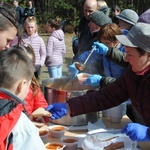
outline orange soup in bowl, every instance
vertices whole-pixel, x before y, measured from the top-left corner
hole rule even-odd
[[[63,144],[56,142],[51,142],[53,143],[49,143],[45,144],[45,148],[48,150],[63,150],[64,146]]]
[[[77,150],[78,143],[79,139],[76,137],[65,137],[65,136],[61,138],[61,142],[65,145],[65,150]]]
[[[65,127],[61,126],[57,126],[59,127],[55,127],[51,128],[51,130],[56,131],[61,131],[65,130]]]
[[[70,139],[72,138],[63,140],[64,143],[73,143],[77,141],[76,139]]]

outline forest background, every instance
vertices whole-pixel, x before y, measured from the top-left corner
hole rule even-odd
[[[33,0],[34,6],[36,9],[36,16],[38,20],[39,29],[38,31],[40,35],[43,39],[46,45],[47,40],[49,36],[46,32],[45,27],[46,22],[51,18],[55,18],[58,17],[62,19],[62,20],[66,20],[65,35],[65,42],[67,50],[66,53],[63,58],[63,67],[62,72],[63,76],[68,76],[68,66],[72,63],[72,59],[74,55],[72,49],[72,38],[74,35],[73,31],[74,27],[75,26],[79,24],[80,18],[84,15],[83,12],[83,5],[85,0]],[[129,8],[135,10],[139,15],[149,8],[150,8],[150,0],[105,0],[110,8],[114,5],[118,5],[121,9],[122,10]],[[40,81],[39,79],[41,85],[42,81],[49,77],[47,69],[44,65],[41,70]],[[20,6],[24,7],[25,9],[26,5],[27,0],[19,0]],[[1,2],[0,0],[0,4],[6,3],[13,4],[13,0],[2,0]]]
[[[85,0],[32,0],[35,8],[36,8],[36,16],[38,20],[39,25],[41,24],[45,24],[48,19],[57,17],[63,20],[66,20],[67,31],[69,32],[73,32],[72,27],[78,25],[80,19],[83,15],[83,5]],[[110,8],[114,5],[118,5],[121,9],[122,10],[127,8],[135,10],[139,15],[150,7],[150,0],[105,0]],[[19,4],[24,8],[26,7],[26,0],[19,0]],[[12,4],[13,2],[13,0],[3,0],[0,2],[7,2]]]

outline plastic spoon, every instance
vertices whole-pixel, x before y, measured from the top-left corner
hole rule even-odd
[[[68,127],[67,127],[66,131],[71,129],[69,128],[72,128],[74,126],[72,125]]]

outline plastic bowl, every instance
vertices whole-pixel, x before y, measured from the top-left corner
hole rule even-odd
[[[65,146],[66,144],[65,149],[66,150],[76,150],[77,148],[79,139],[75,137],[71,137],[67,136],[68,137],[63,137],[62,136],[61,141]]]
[[[49,142],[51,143],[46,143],[45,146],[46,150],[63,150],[65,146],[63,143],[59,142]]]
[[[53,125],[55,126],[51,126],[49,127],[51,136],[55,138],[62,138],[60,137],[64,136],[65,130],[66,132],[67,127],[60,125]]]
[[[78,81],[81,85],[90,75],[91,77],[91,74],[85,73],[80,73],[77,75]]]
[[[39,133],[40,137],[44,143],[45,139],[46,140],[50,133],[50,131],[45,129],[39,129]]]
[[[49,134],[49,131],[45,129],[40,129],[39,132],[40,137],[44,137]]]

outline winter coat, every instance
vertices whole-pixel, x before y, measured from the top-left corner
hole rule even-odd
[[[31,36],[30,36],[26,33],[24,33],[22,37],[22,41],[26,44],[28,44],[32,46],[34,50],[35,56],[35,65],[42,67],[44,64],[46,56],[46,49],[45,44],[43,40],[38,34],[39,33],[36,33]]]
[[[90,31],[89,24],[90,20],[88,20],[84,17],[82,18],[81,19],[79,25],[79,34],[80,32],[78,47],[78,53],[77,57],[78,56],[85,51],[90,50],[91,48],[91,46],[90,41],[92,36]]]
[[[112,62],[113,62],[117,65],[124,68],[128,68],[126,67],[130,64],[129,63],[124,61],[124,59],[125,53],[121,51],[120,51],[116,48],[112,48],[108,50],[105,56],[106,58]],[[115,81],[117,79],[113,77],[102,77],[101,81],[100,79],[100,85],[98,85],[102,88],[103,88],[109,84]]]
[[[150,89],[150,70],[144,75],[143,76],[135,74],[132,70],[131,66],[130,65],[126,68],[128,69],[123,73],[121,77],[117,78],[114,82],[108,85],[104,88],[98,91],[93,92],[82,96],[69,99],[67,102],[69,104],[71,111],[71,115],[72,117],[77,115],[84,114],[91,112],[95,112],[107,109],[118,105],[124,102],[128,99],[130,98],[131,101],[133,106],[136,113],[140,119],[141,123],[146,124],[144,125],[150,126],[150,116],[149,112],[150,108],[150,93],[149,95]]]
[[[125,68],[120,66],[113,62],[107,59],[107,58],[104,54],[103,57],[103,62],[105,74],[107,77],[112,77],[116,78],[120,77],[120,76],[125,70]],[[119,50],[117,51],[121,51],[125,52],[123,46],[121,44],[117,44],[119,45],[115,48]]]
[[[17,6],[19,7],[16,7],[16,12],[15,16],[19,23],[22,24],[23,24],[24,18],[24,10],[21,6]]]
[[[24,10],[24,15],[25,19],[30,16],[35,16],[35,7],[26,7]]]
[[[25,107],[28,113],[28,115],[32,114],[32,112],[36,110],[36,109],[40,107],[45,108],[49,105],[48,104],[44,97],[44,96],[41,90],[40,91],[40,87],[38,90],[36,94],[34,95],[32,88],[31,86],[29,90],[29,91],[25,99]]]
[[[118,64],[118,65],[126,68],[127,67],[129,63],[124,61],[125,53],[121,51],[117,51],[119,50],[116,48],[112,48],[108,50],[105,56],[106,58],[115,63]]]
[[[24,110],[23,107],[22,100],[21,100],[6,90],[0,89],[0,135],[0,150],[30,150],[34,149],[39,150],[45,150],[44,145],[39,136],[39,134],[38,130],[35,126],[22,111]]]
[[[63,63],[63,54],[67,53],[66,52],[66,48],[64,38],[64,33],[60,28],[59,30],[55,30],[50,36],[47,42],[46,53],[46,59],[45,64],[47,67],[50,66],[61,66]]]

